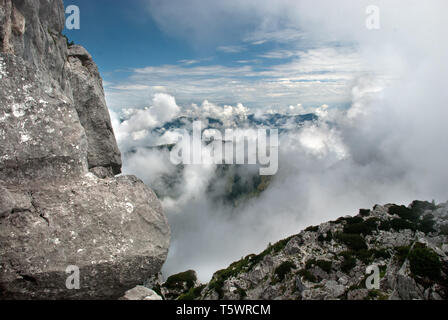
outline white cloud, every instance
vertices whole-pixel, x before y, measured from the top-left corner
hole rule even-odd
[[[259,55],[259,57],[263,58],[272,59],[282,59],[289,58],[295,55],[297,53],[291,50],[273,50],[275,51],[270,51]]]
[[[236,209],[213,202],[203,192],[212,170],[198,167],[191,168],[186,177],[197,184],[182,181],[184,201],[177,207],[175,199],[164,203],[168,208],[178,208],[168,213],[173,230],[173,244],[165,269],[169,273],[192,268],[197,269],[202,280],[206,280],[212,273],[244,255],[262,250],[267,244],[299,231],[303,227],[348,214],[355,214],[360,207],[370,207],[377,203],[408,203],[415,199],[446,201],[448,174],[446,159],[448,152],[446,120],[448,116],[446,84],[448,44],[445,40],[447,1],[379,1],[383,27],[375,32],[364,28],[365,8],[372,1],[228,1],[212,2],[170,1],[162,1],[159,8],[153,1],[153,14],[160,14],[161,25],[170,30],[193,30],[194,37],[199,39],[204,34],[210,38],[229,31],[228,21],[240,20],[230,26],[241,27],[243,19],[251,25],[241,35],[242,39],[256,43],[286,39],[295,33],[287,30],[301,30],[297,41],[304,41],[308,49],[299,50],[297,57],[290,62],[263,68],[250,66],[245,69],[218,66],[191,68],[168,66],[136,71],[131,78],[132,83],[166,86],[177,99],[190,97],[217,102],[234,97],[237,103],[294,106],[290,111],[300,113],[310,110],[307,105],[311,100],[319,105],[351,100],[348,111],[322,107],[317,110],[332,126],[321,122],[303,127],[295,133],[283,135],[280,140],[279,171],[268,190],[259,197]],[[330,47],[329,43],[350,43],[355,45]],[[127,171],[138,171],[138,164],[133,164]],[[206,109],[213,113],[214,107],[207,102]],[[177,20],[170,19],[174,9]],[[209,29],[203,27],[216,20]],[[149,175],[145,181],[151,184],[152,179]],[[134,92],[128,92],[126,98],[131,98]]]
[[[251,107],[287,106],[298,101],[306,105],[335,104],[346,103],[350,99],[351,82],[357,77],[365,73],[367,69],[358,53],[352,48],[329,48],[325,47],[301,51],[294,51],[295,58],[290,62],[273,65],[269,67],[257,64],[229,66],[211,65],[206,66],[196,65],[191,66],[177,65],[154,66],[136,69],[124,83],[116,83],[106,88],[106,93],[109,106],[113,109],[132,106],[143,107],[155,91],[153,87],[163,87],[165,92],[175,96],[183,104],[198,103],[206,98],[221,104],[243,102]],[[149,88],[146,90],[138,90],[145,87]]]
[[[234,45],[232,46],[221,46],[217,47],[217,51],[220,51],[226,53],[238,53],[246,50],[246,48],[242,46]]]
[[[118,144],[123,151],[126,151],[135,146],[148,144],[151,145],[155,144],[154,141],[159,139],[159,137],[151,135],[151,130],[171,120],[178,115],[180,109],[175,100],[172,96],[162,93],[156,93],[153,98],[151,107],[143,109],[125,109],[122,111],[127,112],[127,120],[120,122],[118,114],[112,111],[111,112],[112,123]]]

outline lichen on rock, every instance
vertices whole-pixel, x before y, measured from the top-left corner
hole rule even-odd
[[[116,143],[104,97],[102,82],[97,67],[86,50],[80,46],[68,47],[61,33],[64,23],[64,9],[62,0],[37,1],[31,0],[16,1],[0,0],[0,264],[0,299],[56,299],[60,298],[99,299],[119,298],[128,290],[144,282],[146,278],[159,272],[167,256],[170,238],[170,230],[159,201],[153,191],[134,176],[113,176],[121,172],[121,157]],[[78,266],[80,273],[80,288],[72,290],[66,287],[66,268],[71,265]]]

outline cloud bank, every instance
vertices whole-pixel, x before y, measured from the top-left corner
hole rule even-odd
[[[215,202],[205,194],[208,183],[214,176],[214,166],[188,166],[180,181],[176,181],[178,196],[161,198],[173,229],[173,244],[164,271],[168,274],[191,268],[198,270],[201,280],[207,280],[212,273],[244,255],[264,249],[269,242],[274,242],[307,226],[348,214],[355,214],[358,208],[391,202],[406,204],[415,199],[446,201],[448,197],[447,143],[448,95],[446,88],[448,46],[444,33],[448,26],[443,14],[448,7],[445,1],[374,1],[381,10],[381,30],[369,31],[364,27],[365,7],[372,1],[286,1],[247,1],[241,2],[149,1],[153,14],[159,17],[161,27],[174,34],[178,30],[192,30],[192,41],[221,34],[226,14],[235,20],[248,19],[249,31],[241,36],[246,43],[256,46],[268,41],[289,42],[297,29],[306,46],[316,47],[298,50],[297,58],[289,63],[254,71],[253,66],[244,66],[239,69],[218,67],[209,68],[199,67],[187,70],[172,66],[135,71],[134,79],[156,79],[179,78],[191,71],[197,82],[190,87],[185,85],[179,95],[202,97],[211,101],[225,88],[236,91],[239,102],[255,101],[268,106],[271,101],[282,101],[284,110],[300,113],[308,110],[305,101],[319,101],[319,105],[329,105],[318,109],[320,120],[284,134],[280,138],[279,170],[268,189],[259,196],[235,208]],[[125,159],[124,172],[138,174],[150,185],[175,169],[166,161],[168,153],[142,150]],[[122,148],[133,139],[135,133],[178,113],[173,97],[165,95],[153,104],[163,105],[169,112],[153,110],[136,111],[136,118],[126,126],[113,121]],[[226,114],[226,108],[206,102],[189,109],[211,114]],[[257,77],[263,75],[263,81],[247,82],[237,91],[238,85],[228,85],[236,73]],[[337,98],[342,96],[349,101],[349,109],[334,108]],[[329,85],[320,83],[322,76],[341,80]],[[218,19],[213,28],[204,28],[204,23]],[[289,92],[300,91],[293,103]],[[245,111],[235,103],[232,112]],[[108,91],[109,99],[116,99],[114,92]],[[211,71],[220,76],[209,80]],[[312,81],[295,83],[312,76]],[[131,105],[138,102],[124,96]],[[352,43],[348,46],[339,47],[337,43]]]

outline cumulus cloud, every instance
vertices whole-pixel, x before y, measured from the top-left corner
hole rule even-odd
[[[131,147],[137,145],[142,145],[147,144],[152,145],[154,139],[158,139],[160,137],[151,135],[151,130],[171,120],[179,114],[180,108],[176,103],[175,98],[169,95],[160,93],[154,95],[151,106],[143,109],[135,109],[131,108],[122,110],[124,113],[126,118],[124,121],[120,121],[119,115],[115,112],[111,111],[112,124],[116,135],[117,141],[122,150],[127,150]]]
[[[162,198],[173,230],[173,244],[164,270],[168,274],[191,268],[198,270],[201,280],[207,280],[212,273],[247,254],[262,250],[267,244],[297,232],[303,227],[349,214],[356,214],[358,208],[391,202],[405,204],[415,199],[446,201],[448,197],[448,171],[446,166],[448,126],[446,126],[448,93],[444,85],[448,69],[446,61],[448,45],[444,40],[447,23],[442,13],[448,9],[448,3],[441,1],[378,1],[382,22],[380,30],[372,31],[365,28],[365,7],[372,1],[283,1],[225,1],[201,3],[199,13],[186,8],[191,2],[152,2],[153,12],[167,21],[165,28],[174,33],[187,23],[199,39],[201,22],[197,14],[211,21],[218,7],[227,12],[231,6],[238,14],[232,17],[250,19],[252,28],[243,37],[259,45],[264,41],[279,41],[292,34],[291,30],[300,30],[300,39],[317,47],[300,50],[299,59],[253,73],[258,76],[262,73],[269,80],[231,87],[241,89],[237,99],[245,105],[263,91],[257,100],[261,104],[280,100],[292,115],[315,111],[321,120],[280,135],[279,170],[268,189],[259,196],[235,208],[215,201],[206,192],[206,185],[214,176],[214,166],[190,166],[176,183],[178,195]],[[175,168],[159,165],[159,155],[150,157],[147,166],[143,160],[148,156],[142,153],[125,161],[125,172],[141,174],[149,185]],[[228,83],[235,71],[223,68],[224,77],[217,81],[198,81],[196,85],[204,84],[204,91],[189,86],[190,93],[220,103],[210,97]],[[132,133],[142,130],[159,117],[148,111],[140,111],[142,116],[136,117],[132,126],[118,125],[116,134],[132,141]],[[224,120],[229,111],[210,102],[190,108],[211,115],[221,114]],[[173,10],[184,10],[190,14],[168,26]],[[332,97],[341,97],[349,102],[349,109],[337,108]],[[179,70],[185,74],[187,70],[170,67],[157,71],[159,75]],[[246,110],[234,103],[231,114],[247,114]],[[311,97],[322,107],[310,109],[304,101],[310,101]],[[281,100],[296,89],[301,94]],[[151,77],[150,73],[142,70],[138,76]],[[318,83],[329,79],[339,80],[332,83]],[[242,89],[257,89],[254,95]],[[208,70],[195,69],[196,75]],[[142,126],[137,118],[146,119]],[[255,72],[252,66],[244,72]],[[210,33],[214,28],[201,28]],[[305,81],[309,75],[313,81]],[[339,43],[350,44],[339,47]]]

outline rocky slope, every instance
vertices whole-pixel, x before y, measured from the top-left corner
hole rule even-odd
[[[166,298],[182,299],[300,299],[307,300],[330,299],[348,299],[352,300],[371,299],[427,299],[431,300],[448,299],[448,203],[437,205],[427,202],[415,201],[408,207],[389,204],[384,206],[377,205],[371,210],[361,210],[357,216],[349,216],[308,228],[296,235],[290,237],[270,246],[260,254],[248,256],[215,273],[212,279],[206,286],[197,284],[188,286],[185,278],[182,292],[170,290],[171,295],[166,293],[172,286],[164,284],[159,292],[164,293]],[[366,281],[371,273],[366,272],[367,266],[378,266],[379,288],[366,289]],[[186,277],[181,275],[174,278],[182,279]]]
[[[101,78],[89,52],[80,46],[67,47],[67,40],[61,33],[64,26],[64,8],[62,0],[0,0],[0,297],[8,299],[25,298],[119,298],[127,290],[143,282],[145,278],[158,273],[166,258],[171,233],[157,196],[138,179],[132,176],[115,177],[121,170],[121,157],[115,139],[105,101]],[[80,268],[80,290],[68,290],[66,286],[66,269],[70,264]]]

